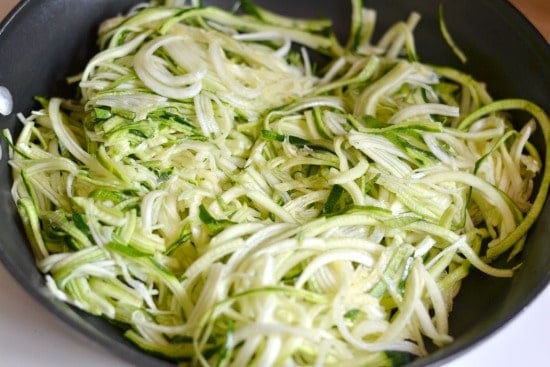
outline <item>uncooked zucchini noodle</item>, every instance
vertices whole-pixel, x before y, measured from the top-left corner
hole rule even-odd
[[[492,100],[482,83],[454,68],[420,63],[412,33],[421,16],[415,13],[388,29],[376,42],[372,37],[377,13],[354,0],[349,42],[340,45],[327,19],[291,19],[241,0],[239,12],[176,1],[142,4],[129,13],[104,21],[98,32],[99,51],[80,74],[68,79],[79,86],[75,99],[37,98],[43,108],[20,118],[23,127],[16,140],[5,130],[14,178],[12,192],[39,268],[55,296],[89,313],[102,316],[125,328],[124,335],[142,349],[186,365],[221,366],[391,366],[428,354],[427,340],[439,347],[452,342],[447,320],[462,280],[474,269],[496,277],[512,277],[529,229],[544,206],[550,179],[548,148],[542,157],[529,139],[538,129],[548,147],[550,124],[546,112],[527,100]],[[315,63],[312,51],[332,60],[325,65]],[[496,266],[494,260],[505,256],[510,266]]]

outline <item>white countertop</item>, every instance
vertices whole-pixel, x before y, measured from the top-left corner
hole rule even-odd
[[[21,288],[0,263],[0,367],[10,366],[25,367],[31,366],[52,367],[95,367],[99,366],[122,367],[130,367],[130,365],[100,346],[76,333],[40,305]],[[443,367],[512,366],[541,366],[547,360],[550,347],[550,286],[515,318],[486,341],[479,344],[464,355]],[[0,0],[0,20],[14,6],[17,0]],[[513,1],[521,5],[532,5],[533,13],[541,15],[536,9],[538,3],[543,4],[546,0]],[[537,26],[546,23],[541,21]]]

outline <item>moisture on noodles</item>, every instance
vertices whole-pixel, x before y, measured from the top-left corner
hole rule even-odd
[[[550,177],[547,154],[542,158],[529,140],[534,133],[550,138],[547,113],[529,101],[514,99],[493,101],[482,83],[451,67],[422,64],[416,52],[413,31],[421,16],[415,13],[388,29],[377,41],[372,38],[377,13],[354,0],[349,42],[342,44],[332,35],[330,21],[287,18],[242,0],[239,12],[187,4],[144,4],[103,23],[98,32],[100,50],[71,82],[79,86],[75,99],[38,98],[42,108],[22,118],[22,131],[15,140],[3,132],[11,147],[10,163],[14,174],[13,195],[38,264],[55,296],[90,313],[112,320],[125,329],[125,336],[142,349],[190,365],[216,366],[395,365],[427,354],[426,340],[440,347],[452,341],[447,320],[462,280],[474,268],[496,277],[511,277],[515,267],[496,267],[492,261],[502,256],[511,259],[522,250],[528,230],[543,207]],[[441,21],[443,33],[451,49],[463,57]],[[508,110],[521,110],[527,121],[511,121]],[[313,63],[312,51],[331,60],[325,65]]]

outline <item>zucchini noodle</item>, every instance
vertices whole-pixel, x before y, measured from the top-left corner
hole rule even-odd
[[[37,98],[43,108],[21,118],[22,131],[14,140],[6,130],[14,179],[12,192],[38,266],[55,296],[79,308],[124,325],[125,336],[144,350],[187,365],[220,366],[394,366],[428,354],[427,340],[439,347],[452,342],[447,319],[463,278],[474,268],[494,277],[512,277],[529,229],[544,206],[550,180],[549,153],[539,154],[529,138],[538,132],[549,146],[550,124],[547,114],[531,102],[517,99],[493,101],[480,82],[452,68],[419,63],[413,33],[422,15],[416,14],[390,28],[377,44],[372,38],[377,13],[353,0],[351,37],[344,46],[332,35],[330,21],[287,18],[242,0],[240,13],[175,0],[141,5],[100,25],[99,50],[80,75],[69,78],[80,90],[75,99]],[[312,50],[332,58],[326,66],[313,63]],[[507,111],[519,110],[530,118],[524,124]],[[493,263],[503,255],[512,261],[506,269]]]

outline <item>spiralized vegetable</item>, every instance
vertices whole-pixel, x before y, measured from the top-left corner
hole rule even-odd
[[[343,46],[329,33],[330,21],[286,18],[243,1],[244,16],[216,8],[170,2],[165,5],[144,4],[121,16],[105,21],[99,31],[100,50],[79,76],[70,78],[80,86],[76,99],[40,98],[42,109],[22,118],[23,128],[15,142],[7,131],[3,134],[12,146],[13,194],[40,270],[53,294],[74,306],[125,325],[125,336],[141,348],[188,365],[219,366],[372,366],[397,365],[427,354],[426,338],[439,347],[452,342],[448,322],[453,299],[472,267],[495,277],[512,277],[514,270],[490,265],[502,254],[512,260],[522,249],[528,230],[542,209],[550,181],[548,149],[542,158],[529,140],[538,128],[548,145],[550,123],[544,111],[527,100],[492,100],[480,82],[456,69],[419,63],[412,34],[421,15],[417,14],[391,28],[376,42],[371,38],[377,14],[354,0],[350,41]],[[507,110],[524,110],[532,117],[516,131]],[[311,48],[333,59],[324,67],[311,62]],[[542,174],[536,191],[533,178]]]

